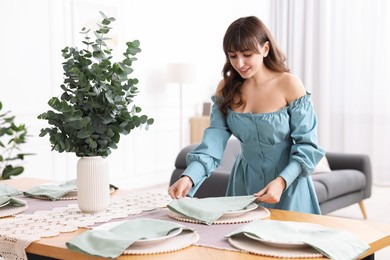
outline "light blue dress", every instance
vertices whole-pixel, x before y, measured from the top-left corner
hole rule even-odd
[[[232,134],[241,142],[241,151],[236,160],[231,173],[227,189],[227,196],[237,196],[254,194],[261,190],[270,182],[280,175],[286,182],[286,187],[278,204],[261,204],[266,207],[300,212],[320,214],[320,209],[312,180],[310,175],[319,161],[324,155],[324,151],[317,143],[317,118],[311,100],[311,93],[307,94],[292,102],[287,106],[275,112],[258,114],[246,113],[240,113],[229,110],[226,119],[217,107],[219,97],[212,96],[213,103],[210,122],[210,126],[205,130],[201,144],[187,155],[187,168],[183,174],[190,177],[194,184],[188,195],[192,197],[202,183],[219,165],[228,140]]]

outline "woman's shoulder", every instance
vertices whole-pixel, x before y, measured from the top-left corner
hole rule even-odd
[[[290,73],[281,73],[283,74],[279,77],[278,84],[280,86],[281,90],[282,91],[287,102],[287,103],[291,103],[291,102],[300,98],[305,95],[306,95],[306,90],[300,78]]]

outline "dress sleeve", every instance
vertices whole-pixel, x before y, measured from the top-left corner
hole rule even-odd
[[[181,176],[186,176],[190,177],[194,184],[188,194],[189,196],[193,196],[203,182],[220,164],[227,142],[231,135],[231,133],[227,125],[225,117],[219,109],[218,106],[221,97],[212,96],[213,103],[210,118],[210,126],[204,130],[202,141],[194,150],[187,154],[186,160],[187,162],[187,167]]]
[[[293,144],[291,148],[289,161],[288,165],[284,168],[280,174],[286,181],[286,190],[292,182],[299,176],[305,177],[312,173],[315,167],[325,153],[323,149],[318,145],[317,132],[317,118],[313,106],[310,93],[307,93],[306,95],[290,103],[288,110],[290,117],[290,135],[293,140]]]

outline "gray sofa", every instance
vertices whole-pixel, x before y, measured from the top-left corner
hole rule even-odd
[[[336,210],[353,204],[358,203],[362,211],[364,219],[366,216],[363,200],[371,196],[372,177],[370,160],[367,155],[357,154],[348,154],[328,152],[326,157],[332,170],[331,172],[317,173],[312,175],[322,214],[326,214]],[[230,172],[237,155],[240,151],[240,144],[238,140],[233,138],[229,140],[222,159],[221,164],[200,187],[194,196],[199,198],[224,196],[225,194]],[[170,184],[173,184],[180,176],[186,168],[186,155],[195,148],[198,144],[192,144],[182,149],[178,155],[175,162],[175,168],[171,176]]]

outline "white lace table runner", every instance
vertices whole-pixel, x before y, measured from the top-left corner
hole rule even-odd
[[[166,194],[149,192],[139,194],[129,193],[111,198],[111,202],[109,208],[104,211],[96,213],[85,213],[81,211],[76,204],[71,204],[66,207],[59,207],[48,210],[38,210],[31,214],[21,214],[17,215],[13,218],[0,219],[0,254],[5,260],[18,259],[27,259],[25,249],[33,242],[45,237],[53,237],[65,232],[72,232],[80,228],[87,228],[97,223],[102,223],[107,222],[113,219],[125,218],[131,215],[141,214],[143,212],[153,210],[157,208],[165,207],[172,199]]]

